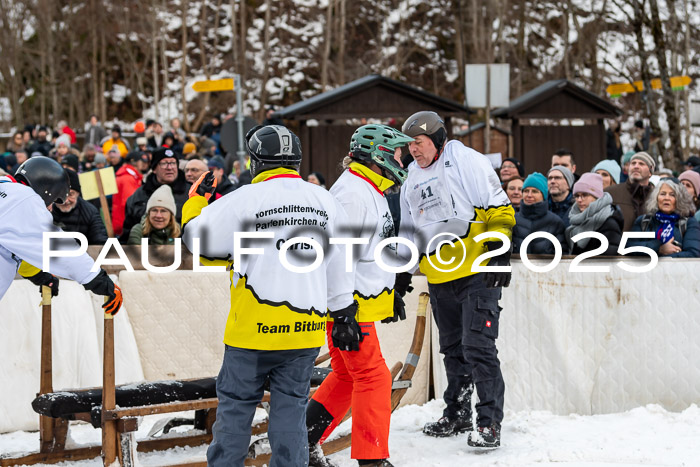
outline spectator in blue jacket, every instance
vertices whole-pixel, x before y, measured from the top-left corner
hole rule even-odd
[[[520,204],[520,209],[515,215],[516,224],[513,228],[512,236],[514,252],[520,253],[521,246],[526,237],[535,232],[542,231],[547,232],[555,236],[562,247],[563,253],[567,252],[565,237],[565,226],[560,217],[548,210],[547,196],[548,192],[547,180],[541,173],[535,172],[524,180],[522,192],[522,200]],[[543,238],[537,238],[531,242],[527,249],[528,254],[555,254],[555,248],[550,240]]]
[[[646,214],[638,217],[635,222],[631,231],[655,232],[655,239],[637,239],[629,242],[630,246],[645,246],[657,252],[660,256],[681,257],[700,257],[700,224],[693,216],[695,209],[692,199],[687,191],[677,179],[667,178],[661,180],[650,195],[646,203]]]

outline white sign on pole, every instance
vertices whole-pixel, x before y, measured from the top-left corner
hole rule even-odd
[[[484,108],[488,105],[491,107],[504,107],[509,105],[510,101],[510,91],[509,64],[471,64],[465,66],[465,81],[467,102],[467,106],[473,108]],[[489,102],[486,98],[486,93],[487,65],[489,69],[490,82],[489,85],[490,91]]]
[[[510,103],[510,87],[509,64],[493,64],[489,65],[490,69],[490,105],[493,107],[507,107]]]
[[[487,75],[486,65],[480,64],[474,64],[472,65],[466,65],[465,75],[466,87],[466,92],[467,106],[471,108],[482,108],[486,107],[486,73]]]
[[[690,105],[690,122],[691,126],[700,126],[700,100],[691,100]]]

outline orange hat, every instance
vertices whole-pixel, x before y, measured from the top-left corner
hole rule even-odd
[[[197,151],[195,144],[189,142],[185,144],[183,148],[183,154],[189,154]]]
[[[134,132],[137,133],[141,133],[145,132],[145,126],[143,121],[137,121],[134,125]]]

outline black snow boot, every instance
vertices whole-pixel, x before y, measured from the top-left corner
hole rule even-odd
[[[473,431],[470,435],[468,441],[468,446],[483,448],[495,448],[500,446],[501,428],[500,424],[495,423],[488,427],[478,427],[477,431]]]
[[[358,460],[358,463],[360,467],[394,467],[393,464],[388,461],[388,459],[379,459],[375,460]]]
[[[454,417],[443,416],[436,422],[427,423],[422,430],[424,434],[435,437],[448,437],[457,435],[461,433],[468,432],[473,430],[473,425],[470,414],[468,415],[462,413]]]
[[[325,456],[319,444],[311,445],[310,443],[309,448],[309,467],[336,467],[335,464],[331,463]]]

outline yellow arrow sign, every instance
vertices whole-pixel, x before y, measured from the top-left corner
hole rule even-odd
[[[621,83],[609,85],[606,90],[609,95],[619,95],[623,93],[631,93],[644,90],[643,81],[636,81],[633,83]],[[670,78],[670,83],[672,88],[678,88],[686,86],[690,84],[693,80],[688,76],[675,76]],[[652,89],[662,89],[661,80],[657,78],[651,81],[651,85]]]
[[[194,83],[191,87],[197,92],[205,92],[228,91],[232,91],[234,88],[234,81],[231,77],[227,79],[198,81]]]

